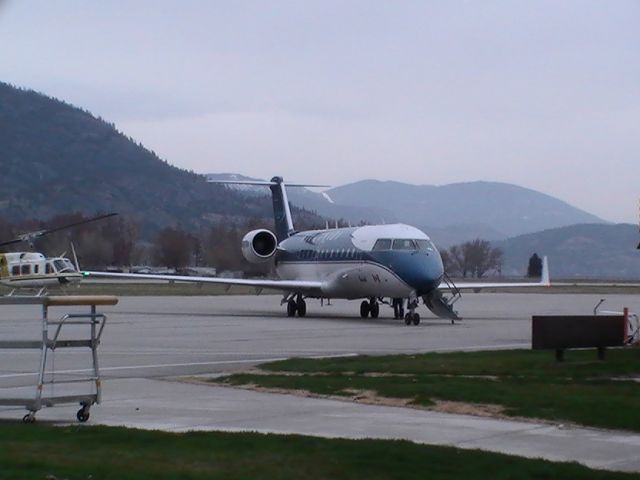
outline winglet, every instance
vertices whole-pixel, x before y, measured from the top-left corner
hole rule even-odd
[[[550,277],[549,273],[548,260],[547,256],[544,256],[543,259],[542,272],[540,284],[544,286],[551,286]]]

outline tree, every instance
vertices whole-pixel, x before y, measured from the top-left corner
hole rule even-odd
[[[0,241],[7,241],[11,240],[15,237],[15,233],[13,227],[10,223],[6,221],[2,218],[0,218]]]
[[[189,261],[192,257],[193,243],[193,237],[186,232],[175,228],[167,227],[160,231],[156,238],[156,258],[157,262],[170,268],[179,269],[188,265]]]
[[[124,265],[131,266],[134,249],[138,236],[138,229],[136,225],[123,217],[119,216],[108,220],[101,228],[101,234],[108,240],[112,247],[112,257],[111,262],[113,265],[124,266]]]
[[[455,268],[450,254],[448,250],[441,250],[440,253],[443,264],[443,265],[445,272],[450,273],[448,274],[453,274]]]
[[[478,239],[450,247],[447,255],[447,261],[450,266],[449,272],[455,275],[460,275],[466,278],[468,274],[472,277],[482,278],[486,273],[492,270],[499,271],[502,265],[503,251],[498,248],[492,248],[489,241]]]
[[[527,273],[527,277],[533,278],[542,277],[542,259],[535,252],[530,258],[528,264]]]

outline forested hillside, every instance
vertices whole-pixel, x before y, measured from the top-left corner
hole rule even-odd
[[[0,82],[0,217],[15,224],[28,219],[44,220],[56,215],[77,212],[87,214],[116,211],[138,225],[142,234],[148,236],[169,224],[192,232],[204,225],[210,225],[223,216],[243,219],[258,218],[268,219],[273,215],[269,197],[247,198],[223,187],[206,183],[204,177],[172,166],[152,152],[117,130],[113,125],[76,107],[33,91],[20,89]],[[308,219],[309,213],[298,211],[293,213]]]
[[[640,279],[640,253],[636,248],[639,235],[637,226],[629,224],[608,225],[598,224],[586,224],[554,229],[516,237],[494,244],[504,250],[504,261],[503,274],[525,274],[529,257],[535,252],[549,257],[552,278],[585,278]]]

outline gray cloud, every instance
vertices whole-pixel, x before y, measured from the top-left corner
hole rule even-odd
[[[0,12],[0,43],[5,47],[0,58],[0,73],[5,80],[49,93],[88,109],[112,121],[175,164],[200,171],[237,170],[249,175],[296,172],[296,177],[337,184],[366,177],[435,184],[482,179],[512,182],[544,191],[604,217],[615,220],[636,221],[640,143],[640,32],[640,4],[631,0],[605,4],[597,1],[388,2],[354,1],[293,2],[123,1],[102,2],[25,0],[11,3]]]

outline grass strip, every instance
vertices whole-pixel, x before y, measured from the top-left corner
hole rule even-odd
[[[634,380],[640,378],[640,348],[608,349],[606,361],[598,361],[595,350],[572,350],[566,353],[566,362],[557,363],[552,352],[522,350],[470,352],[434,353],[415,355],[370,356],[324,359],[293,359],[261,365],[264,374],[238,374],[216,379],[211,381],[231,385],[256,385],[268,388],[291,390],[303,390],[320,395],[352,396],[357,391],[373,391],[380,397],[405,400],[414,405],[429,407],[440,401],[451,401],[475,404],[501,406],[503,415],[538,418],[606,428],[640,431],[640,383]]]
[[[299,436],[244,433],[198,432],[178,434],[110,427],[30,425],[4,422],[0,426],[0,479],[119,479],[260,479],[430,479],[487,478],[488,474],[493,479],[622,479],[639,478],[635,475],[592,470],[574,463],[556,463],[478,451],[420,445],[404,441],[364,440],[334,440]]]

